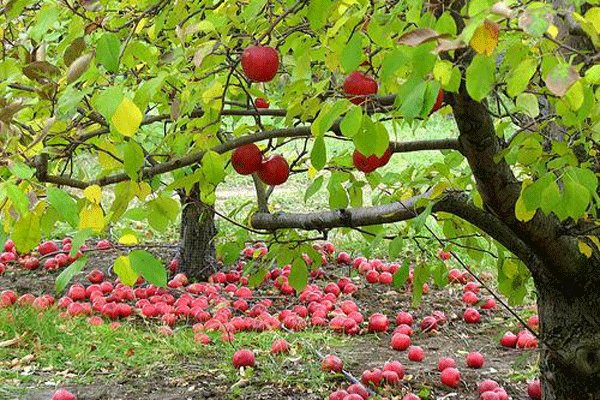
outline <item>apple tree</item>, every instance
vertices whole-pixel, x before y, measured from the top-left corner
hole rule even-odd
[[[483,247],[497,259],[499,290],[513,302],[523,299],[529,279],[534,282],[541,321],[541,376],[545,399],[600,398],[600,297],[595,292],[600,280],[598,157],[600,134],[600,10],[597,0],[520,2],[485,0],[462,1],[254,0],[239,2],[216,0],[166,1],[63,0],[59,2],[12,0],[0,6],[1,57],[0,62],[0,209],[4,234],[12,237],[21,253],[28,252],[61,221],[73,227],[79,238],[102,233],[116,222],[145,220],[156,230],[166,229],[182,211],[183,251],[191,268],[212,252],[216,187],[234,173],[245,174],[255,184],[257,200],[248,219],[242,212],[227,218],[241,229],[234,237],[219,242],[218,254],[227,261],[237,256],[251,232],[270,235],[270,256],[279,263],[291,263],[294,285],[305,285],[308,270],[300,254],[312,252],[307,242],[315,233],[360,231],[368,242],[390,240],[390,257],[397,257],[405,240],[427,235],[468,248]],[[331,210],[270,212],[269,196],[292,175],[305,174],[312,182],[305,196],[326,196]],[[423,133],[443,117],[454,121],[445,139],[402,140],[397,131],[408,128]],[[384,166],[393,158],[412,152],[442,152],[425,167],[396,170]],[[116,270],[125,275],[149,272],[139,266],[150,259],[136,252]],[[281,149],[300,142],[302,150],[290,160],[279,155]],[[136,242],[137,231],[125,229],[119,234],[123,243]],[[353,150],[337,152],[332,145],[339,140],[350,143]],[[437,274],[431,267],[419,265],[421,277]]]

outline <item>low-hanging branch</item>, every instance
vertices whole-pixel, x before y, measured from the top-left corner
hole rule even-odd
[[[215,146],[211,150],[217,153],[222,154],[244,145],[277,138],[308,137],[312,136],[310,125],[299,127],[262,131],[243,136]],[[89,181],[83,181],[63,176],[47,175],[47,157],[37,157],[35,166],[38,171],[37,176],[39,181],[83,189],[91,185],[105,186],[129,180],[129,174],[121,173]],[[192,165],[199,163],[202,159],[206,151],[202,150],[182,157],[177,158],[145,168],[141,172],[142,179],[146,179]],[[411,141],[407,142],[392,142],[393,152],[400,153],[417,151],[451,149],[460,150],[458,139],[442,139],[438,140]],[[331,130],[335,131],[340,128],[335,123]]]
[[[274,231],[280,229],[296,229],[324,231],[334,228],[367,226],[404,221],[417,217],[426,207],[418,201],[430,197],[430,191],[406,200],[376,206],[307,213],[256,213],[252,216],[251,225],[256,229]],[[477,227],[500,242],[504,246],[523,260],[531,260],[531,265],[538,265],[537,260],[530,250],[500,219],[471,203],[466,193],[450,191],[446,193],[434,202],[431,210],[433,213],[442,212],[453,214]]]

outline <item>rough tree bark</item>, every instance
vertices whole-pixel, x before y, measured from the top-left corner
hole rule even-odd
[[[180,265],[179,270],[184,273],[191,279],[199,281],[206,281],[210,275],[216,271],[216,254],[215,245],[213,240],[216,233],[216,229],[214,219],[214,213],[210,208],[204,207],[200,199],[200,191],[197,183],[192,189],[189,194],[180,193],[180,200],[182,205],[182,209],[180,233],[180,250],[179,257]]]

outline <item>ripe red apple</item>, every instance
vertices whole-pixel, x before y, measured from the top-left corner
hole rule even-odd
[[[398,361],[391,361],[385,363],[383,369],[383,371],[392,371],[396,373],[400,380],[403,378],[405,373],[403,365]]]
[[[290,349],[290,346],[288,342],[284,339],[277,339],[272,343],[271,352],[273,354],[287,353]]]
[[[441,380],[442,384],[443,384],[450,387],[455,388],[459,386],[461,376],[459,371],[455,368],[445,368],[441,373]]]
[[[440,109],[443,103],[444,99],[444,94],[443,89],[440,88],[440,89],[436,98],[436,100],[431,111],[431,113],[435,112]]]
[[[534,335],[528,332],[523,332],[518,335],[516,346],[518,348],[524,349],[527,348],[537,348],[538,344],[538,341]]]
[[[479,323],[481,319],[480,314],[478,311],[473,308],[467,308],[464,313],[463,317],[466,323],[473,324]]]
[[[254,354],[251,350],[243,349],[235,352],[233,358],[233,362],[234,368],[238,369],[242,367],[254,367],[256,362]]]
[[[496,301],[492,298],[486,298],[485,297],[484,302],[481,306],[481,309],[486,310],[491,310],[496,308]]]
[[[96,249],[100,250],[104,250],[109,249],[113,246],[109,240],[103,239],[104,240],[100,240],[96,245]]]
[[[29,256],[27,256],[22,259],[21,263],[24,268],[31,271],[31,270],[35,270],[39,268],[40,264],[38,258]]]
[[[341,373],[343,369],[343,364],[342,360],[338,357],[334,355],[326,355],[322,361],[321,365],[321,369],[326,372],[332,372]]]
[[[378,157],[374,154],[367,157],[356,149],[353,153],[353,164],[355,168],[362,172],[367,173],[372,172],[378,168],[386,165],[389,161],[391,157],[392,153],[391,149],[389,147],[382,156]]]
[[[234,150],[231,157],[231,162],[234,170],[241,175],[248,175],[257,172],[260,167],[263,160],[263,156],[260,150],[256,144],[251,143],[239,147]]]
[[[500,340],[500,344],[504,347],[512,348],[516,347],[518,339],[517,335],[516,335],[511,332],[506,332]]]
[[[388,385],[392,386],[396,386],[400,384],[401,379],[396,372],[387,370],[389,371],[384,371],[382,374],[383,379],[386,383]]]
[[[499,385],[496,381],[487,379],[483,381],[478,384],[478,390],[480,394],[485,392],[492,391],[499,387]]]
[[[392,284],[393,280],[393,276],[391,273],[387,272],[382,272],[379,277],[379,283],[381,284],[388,285]]]
[[[441,357],[438,363],[438,367],[437,367],[440,372],[447,368],[452,368],[456,367],[456,363],[454,359],[447,357]]]
[[[440,249],[438,252],[438,256],[441,260],[446,261],[450,259],[451,257],[451,253],[443,250],[444,249]]]
[[[103,280],[104,282],[104,273],[101,271],[96,269],[92,271],[87,275],[87,279],[93,284],[100,284]]]
[[[343,264],[347,265],[351,264],[352,260],[349,254],[345,252],[340,252],[337,257],[335,261],[339,264]]]
[[[4,274],[4,273],[6,269],[6,267],[4,263],[0,263],[0,275]]]
[[[475,293],[468,291],[464,293],[461,300],[467,304],[472,305],[478,302],[480,300],[479,299]]]
[[[433,331],[437,330],[438,326],[438,322],[436,318],[432,316],[425,316],[420,325],[420,327],[421,331],[426,332]]]
[[[267,185],[274,186],[282,184],[286,182],[289,176],[289,165],[283,156],[279,155],[272,155],[262,162],[257,172],[260,179]]]
[[[363,385],[359,383],[357,383],[350,385],[347,389],[348,393],[350,394],[354,394],[358,395],[362,397],[362,399],[366,399],[369,397],[369,393]]]
[[[542,394],[541,385],[539,380],[535,380],[528,383],[528,387],[527,391],[530,398],[530,399],[535,400],[541,400],[542,396]]]
[[[4,251],[7,252],[14,252],[16,248],[15,245],[14,241],[10,239],[7,239],[4,245]]]
[[[38,246],[38,252],[42,255],[44,255],[52,253],[59,251],[59,249],[57,245],[54,241],[45,241]]]
[[[402,311],[397,314],[396,319],[396,323],[399,325],[405,324],[406,325],[412,325],[413,321],[413,317],[410,313],[403,311]]]
[[[408,355],[408,359],[411,361],[417,362],[421,362],[425,358],[425,354],[423,349],[419,346],[412,346],[409,348]]]
[[[378,272],[374,270],[371,270],[366,273],[365,278],[366,279],[368,283],[374,284],[379,282],[379,278],[380,276],[379,272]]]
[[[470,352],[466,357],[466,363],[469,368],[477,369],[482,368],[485,362],[485,358],[484,357],[481,353],[477,352]]]
[[[330,394],[328,400],[344,400],[349,394],[347,391],[343,390],[338,390]]]
[[[408,393],[401,399],[404,400],[420,400],[422,399],[418,396],[412,393]]]
[[[269,107],[269,103],[266,99],[262,98],[257,98],[255,101],[255,107],[258,109],[268,109]]]
[[[353,393],[351,394],[347,394],[349,395],[345,396],[343,400],[363,400],[366,398],[358,394]]]
[[[70,392],[64,389],[59,389],[53,394],[52,399],[53,400],[77,400],[76,396]]]
[[[534,315],[528,318],[527,324],[531,329],[535,330],[539,329],[539,317],[538,315]]]
[[[500,400],[499,395],[495,392],[491,391],[487,391],[489,392],[485,392],[480,395],[479,400]]]
[[[344,92],[351,102],[358,105],[363,104],[366,100],[366,96],[368,96],[376,94],[378,90],[378,84],[374,79],[363,73],[358,71],[354,71],[347,76],[342,87]]]
[[[392,335],[390,346],[391,345],[392,350],[393,349],[399,351],[403,351],[407,349],[411,344],[412,343],[411,338],[407,335],[399,333]]]
[[[277,50],[271,47],[265,46],[250,46],[243,51],[241,59],[241,64],[245,75],[251,80],[257,82],[267,82],[272,80],[275,76],[279,67],[279,55]]]

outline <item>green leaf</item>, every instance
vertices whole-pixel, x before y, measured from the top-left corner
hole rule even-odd
[[[12,174],[17,177],[21,179],[27,180],[33,177],[35,173],[35,169],[34,169],[23,163],[19,161],[9,163],[9,169]]]
[[[402,236],[398,235],[394,238],[394,239],[390,241],[388,248],[390,258],[396,258],[400,253],[404,247],[404,240]]]
[[[405,284],[409,276],[410,269],[409,264],[408,258],[405,258],[400,268],[394,273],[393,278],[393,287],[397,289],[401,289]]]
[[[306,190],[304,198],[304,202],[306,203],[308,199],[318,192],[322,186],[322,185],[324,181],[324,177],[321,175],[316,178]]]
[[[13,206],[21,215],[25,215],[29,209],[29,200],[26,194],[14,184],[7,182],[4,185],[4,189],[8,197],[11,201]]]
[[[421,232],[420,231],[426,223],[427,219],[431,214],[434,203],[433,201],[432,201],[428,203],[426,207],[418,216],[413,219],[413,228],[415,233]]]
[[[134,271],[143,277],[148,282],[160,287],[166,287],[167,281],[167,275],[166,270],[161,261],[148,252],[143,250],[134,250],[128,256]]]
[[[37,246],[41,239],[41,233],[40,218],[37,214],[29,213],[21,217],[15,224],[13,232],[11,236],[12,240],[15,242],[16,248],[21,254],[30,252],[32,250]]]
[[[133,268],[131,264],[130,258],[126,256],[119,256],[114,263],[113,271],[117,274],[122,283],[129,286],[133,286],[136,282],[139,276],[137,272]]]
[[[308,282],[308,277],[309,275],[307,266],[303,259],[297,257],[293,262],[288,280],[289,284],[298,292],[302,291],[306,286]]]
[[[29,32],[30,38],[37,42],[41,42],[43,37],[48,31],[58,20],[60,13],[59,8],[51,3],[46,3],[42,8],[35,12],[36,19],[35,23]],[[10,8],[11,4],[6,7]]]
[[[331,8],[333,4],[333,0],[310,0],[308,7],[307,16],[311,29],[316,31],[323,27],[327,21],[329,14]]]
[[[401,115],[410,120],[419,116],[423,107],[424,99],[426,88],[426,82],[421,78],[413,78],[401,86],[395,102],[400,102],[399,111]]]
[[[538,97],[531,93],[521,93],[516,100],[516,106],[518,110],[523,112],[532,118],[538,117],[539,113],[539,108]]]
[[[363,45],[363,37],[360,33],[355,31],[355,32],[350,39],[342,51],[340,60],[342,68],[347,74],[355,70],[361,63],[364,54]]]
[[[325,103],[321,111],[311,126],[311,133],[315,136],[321,136],[329,130],[337,119],[348,109],[351,104],[348,100],[341,99],[333,103]]]
[[[88,260],[88,256],[83,256],[75,261],[60,273],[55,282],[55,288],[58,293],[62,292],[73,278],[77,274],[82,271],[86,264]]]
[[[94,232],[92,229],[87,228],[76,232],[73,236],[71,244],[72,246],[70,253],[71,257],[75,257],[77,253],[84,244],[87,239],[91,237]]]
[[[220,154],[213,151],[209,150],[204,155],[202,159],[202,169],[204,176],[207,180],[207,181],[213,185],[216,185],[222,181],[225,176],[225,162],[224,157]]]
[[[96,50],[96,60],[110,72],[114,73],[118,72],[120,48],[121,44],[117,35],[110,32],[108,32],[101,36],[97,43]]]
[[[480,101],[487,97],[493,88],[495,80],[495,72],[496,66],[494,57],[478,54],[473,59],[466,72],[466,86],[469,94],[475,101]]]
[[[518,95],[524,91],[527,87],[537,68],[537,62],[532,58],[526,58],[525,60],[521,61],[517,67],[511,72],[507,79],[507,92],[509,96],[514,97]]]
[[[533,211],[540,207],[542,202],[542,197],[544,190],[552,184],[556,179],[555,175],[550,172],[545,174],[533,183],[522,190],[522,196],[523,202],[527,210]]]
[[[366,156],[369,156],[374,154],[379,157],[389,148],[389,135],[385,126],[381,123],[374,123],[369,119],[363,119],[363,126],[360,132],[352,138],[357,150]]]
[[[159,231],[164,231],[168,226],[174,222],[179,212],[179,203],[175,200],[169,197],[161,196],[153,200],[152,200],[147,203],[148,215],[148,221],[151,227]]]
[[[321,170],[326,164],[327,160],[327,155],[326,151],[327,151],[325,143],[323,136],[318,136],[315,140],[315,142],[311,151],[311,157],[310,155],[312,165],[317,171]]]
[[[342,185],[339,183],[333,182],[331,179],[328,186],[330,196],[329,197],[329,204],[331,209],[342,209],[348,207],[348,202],[349,202],[347,194]]]
[[[125,144],[124,151],[124,167],[127,174],[133,181],[137,181],[140,169],[144,166],[145,156],[142,148],[134,140],[130,140]]]
[[[362,112],[362,107],[354,105],[350,110],[343,118],[340,124],[340,128],[342,133],[345,137],[351,138],[355,136],[359,131],[361,127],[363,115]]]
[[[543,153],[543,149],[539,141],[533,137],[529,137],[524,140],[519,149],[517,155],[517,160],[521,163],[525,165],[529,165],[537,161],[541,157]]]
[[[267,269],[263,267],[259,267],[258,270],[251,274],[248,278],[248,285],[253,288],[256,287],[260,286],[260,284],[262,284],[267,273]]]

